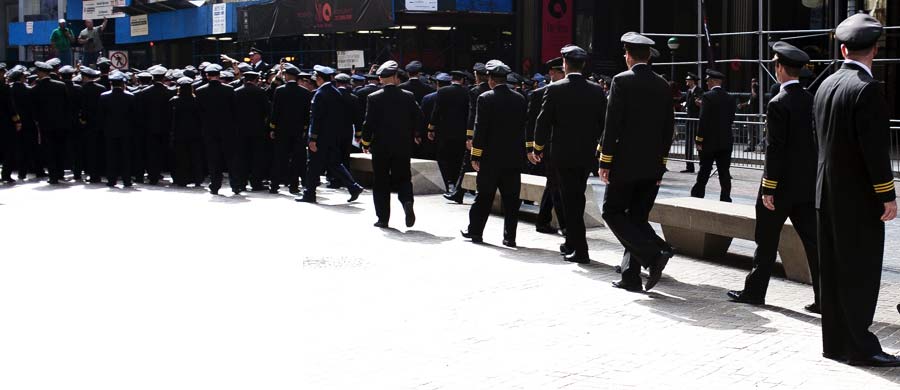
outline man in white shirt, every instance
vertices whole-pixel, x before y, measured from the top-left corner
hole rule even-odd
[[[83,58],[82,63],[89,65],[95,63],[98,57],[101,53],[103,49],[101,35],[107,24],[107,19],[104,17],[102,24],[96,28],[94,26],[93,20],[89,19],[85,19],[85,28],[79,33],[78,42],[83,46]]]

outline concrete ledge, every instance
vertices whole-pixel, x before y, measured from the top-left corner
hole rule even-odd
[[[521,174],[520,199],[534,202],[538,205],[542,198],[544,190],[546,186],[546,177],[527,174]],[[586,228],[604,227],[600,209],[597,203],[596,196],[591,185],[586,186],[585,196],[586,200],[584,218]],[[478,173],[470,172],[463,177],[462,187],[467,190],[477,190],[476,178]],[[492,209],[494,213],[502,213],[500,202],[500,197],[499,192],[495,196]],[[552,225],[558,227],[555,211],[554,210]]]
[[[755,206],[742,205],[689,197],[657,200],[650,215],[650,221],[660,223],[666,240],[680,253],[706,259],[714,259],[726,254],[733,237],[753,241],[755,229]],[[809,284],[811,280],[806,254],[801,241],[790,221],[787,221],[782,230],[778,250],[787,279]]]
[[[433,160],[411,159],[411,170],[413,190],[414,195],[422,195],[443,194],[446,190],[437,162]],[[355,153],[350,155],[350,170],[356,180],[362,185],[371,187],[373,180],[373,173],[372,158],[371,154],[359,153]]]

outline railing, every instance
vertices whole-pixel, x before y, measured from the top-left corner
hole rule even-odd
[[[738,114],[732,126],[734,141],[732,152],[732,166],[741,168],[754,169],[763,169],[765,160],[765,150],[766,142],[764,116],[749,114]],[[670,151],[670,160],[677,161],[692,161],[699,164],[699,157],[693,141],[697,133],[698,119],[686,117],[683,113],[676,113],[675,130],[673,142]],[[891,165],[895,178],[900,179],[900,120],[890,120],[890,139]]]

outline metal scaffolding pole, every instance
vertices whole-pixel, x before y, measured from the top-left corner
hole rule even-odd
[[[759,62],[758,67],[758,72],[757,85],[759,90],[757,91],[758,109],[757,114],[764,114],[764,109],[763,76],[764,76],[763,72],[766,65],[762,62],[764,59],[764,36],[761,32],[764,30],[763,23],[764,23],[763,10],[763,0],[758,0],[758,30],[760,33],[757,37],[758,45],[758,58]]]
[[[697,0],[697,79],[698,77],[697,86],[702,85],[702,80],[704,80],[702,69],[702,34],[702,0]]]

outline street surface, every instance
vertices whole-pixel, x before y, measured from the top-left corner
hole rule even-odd
[[[501,247],[502,219],[491,217],[481,246],[460,239],[458,231],[466,227],[468,207],[448,203],[439,196],[416,197],[417,223],[413,229],[403,228],[402,207],[393,199],[392,229],[378,230],[369,190],[356,203],[347,204],[345,191],[320,190],[320,205],[297,204],[285,193],[211,196],[204,190],[139,186],[129,190],[71,183],[57,187],[31,181],[0,189],[0,232],[4,249],[0,266],[0,389],[466,389],[769,389],[888,389],[900,384],[900,369],[868,369],[852,367],[821,358],[819,318],[801,309],[813,299],[810,287],[781,279],[772,280],[767,306],[755,307],[727,302],[725,292],[742,286],[753,244],[736,242],[731,266],[676,255],[653,293],[630,293],[610,287],[623,249],[604,227],[588,231],[593,264],[581,266],[563,262],[557,252],[561,238],[537,233],[529,222],[519,224],[518,249]],[[891,354],[900,350],[900,281],[897,277],[897,223],[890,224],[888,265],[873,329]],[[736,171],[735,201],[752,203],[760,171]],[[693,175],[669,174],[660,197],[684,196]],[[707,195],[717,198],[718,186],[714,177]]]

